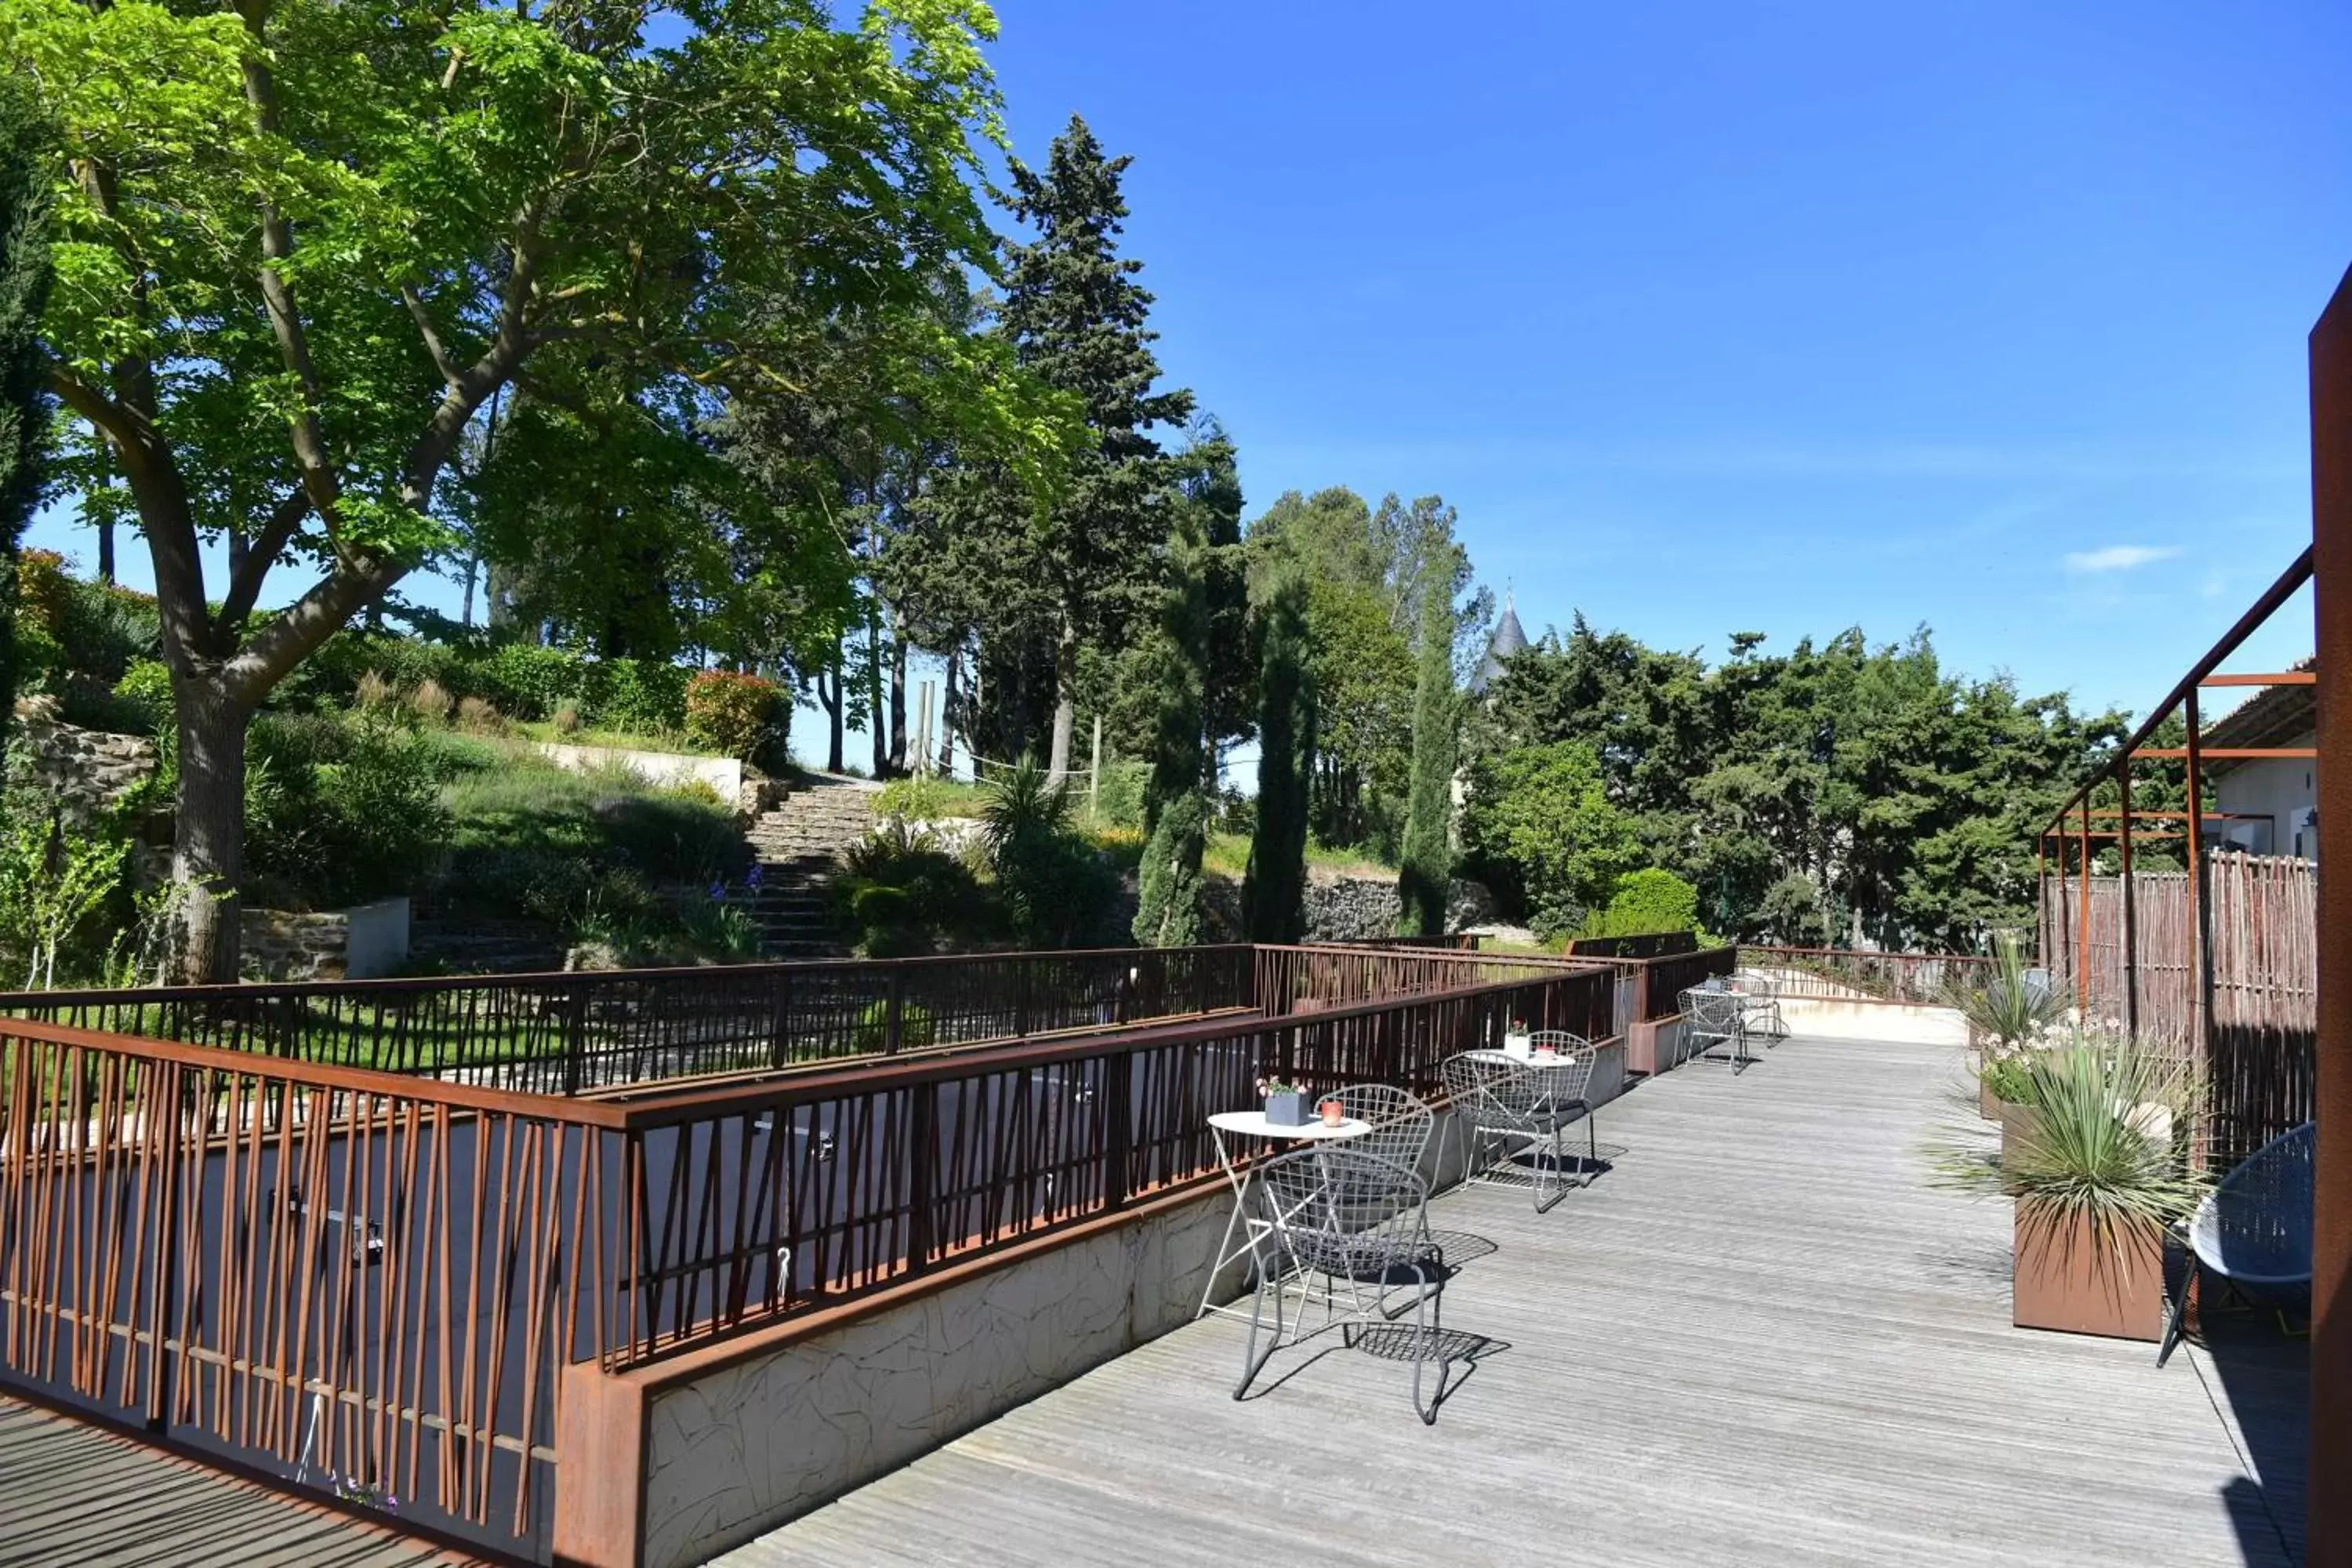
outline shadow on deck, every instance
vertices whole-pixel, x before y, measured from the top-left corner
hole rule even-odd
[[[1432,1223],[1455,1237],[1464,1270],[1446,1294],[1445,1326],[1482,1344],[1427,1429],[1408,1405],[1409,1365],[1318,1341],[1276,1356],[1244,1403],[1230,1398],[1246,1326],[1215,1318],[1172,1333],[720,1560],[733,1564],[1317,1561],[1421,1564],[1531,1559],[1643,1564],[2083,1565],[2294,1564],[2302,1540],[2304,1352],[2263,1320],[2217,1321],[2213,1339],[2158,1371],[2151,1346],[2018,1331],[2008,1322],[2009,1206],[1931,1187],[1921,1150],[1939,1123],[1969,1121],[1957,1051],[1872,1042],[1796,1039],[1735,1079],[1719,1064],[1691,1064],[1603,1109],[1601,1135],[1625,1151],[1601,1180],[1538,1217],[1521,1191],[1486,1185],[1440,1197]]]

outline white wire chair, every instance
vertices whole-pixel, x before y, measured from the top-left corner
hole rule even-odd
[[[1318,1099],[1339,1100],[1347,1117],[1366,1122],[1370,1131],[1347,1142],[1348,1148],[1392,1162],[1419,1175],[1422,1171],[1433,1127],[1433,1114],[1429,1105],[1406,1089],[1382,1083],[1348,1084]]]
[[[1280,1156],[1259,1168],[1258,1178],[1277,1256],[1275,1267],[1260,1271],[1241,1377],[1233,1394],[1240,1401],[1265,1362],[1284,1343],[1285,1307],[1294,1272],[1303,1281],[1319,1275],[1328,1328],[1336,1322],[1351,1347],[1360,1328],[1385,1328],[1403,1313],[1386,1305],[1391,1289],[1411,1284],[1414,1326],[1405,1348],[1414,1365],[1412,1401],[1424,1424],[1433,1424],[1444,1388],[1445,1352],[1440,1320],[1443,1288],[1452,1272],[1427,1226],[1425,1184],[1415,1172],[1352,1146],[1324,1144]],[[1423,1397],[1424,1370],[1433,1360],[1439,1364],[1439,1386],[1426,1402]],[[1275,1309],[1272,1334],[1263,1352],[1258,1349],[1269,1297]],[[1349,1310],[1335,1316],[1344,1292]],[[1301,1314],[1309,1292],[1301,1289]]]
[[[1740,992],[1700,986],[1685,990],[1678,998],[1685,1020],[1687,1057],[1706,1057],[1720,1046],[1728,1049],[1728,1060],[1736,1076],[1754,1058],[1747,1048],[1748,998]]]
[[[1463,1138],[1465,1184],[1492,1177],[1493,1171],[1528,1156],[1531,1163],[1527,1172],[1537,1212],[1548,1211],[1572,1186],[1588,1186],[1599,1171],[1597,1133],[1588,1091],[1598,1051],[1591,1042],[1564,1031],[1540,1031],[1530,1038],[1534,1053],[1553,1056],[1553,1061],[1535,1061],[1495,1051],[1461,1052],[1440,1065]],[[1564,1131],[1580,1119],[1586,1124],[1588,1146],[1574,1181],[1566,1177]]]
[[[1749,998],[1747,1010],[1747,1032],[1753,1037],[1761,1037],[1773,1043],[1788,1037],[1789,1032],[1780,1006],[1780,984],[1772,977],[1756,970],[1743,969],[1735,972],[1727,982],[1727,987]]]

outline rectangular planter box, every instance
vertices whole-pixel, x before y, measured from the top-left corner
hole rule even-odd
[[[2102,1244],[2084,1220],[2059,1226],[2029,1226],[2021,1215],[2014,1226],[2013,1322],[2019,1327],[2153,1342],[2160,1338],[2163,1309],[2163,1249],[2161,1238],[2150,1236]]]
[[[1314,1097],[1301,1091],[1285,1094],[1270,1094],[1265,1098],[1263,1109],[1266,1121],[1273,1125],[1297,1127],[1306,1125],[1318,1118],[1312,1103]]]

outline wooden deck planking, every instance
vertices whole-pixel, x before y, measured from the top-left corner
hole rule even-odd
[[[2291,1563],[2300,1497],[2299,1349],[2253,1333],[2224,1373],[2200,1347],[2158,1372],[2149,1347],[2017,1331],[2008,1324],[2009,1206],[1936,1190],[1919,1151],[1938,1122],[1966,1122],[1958,1054],[1928,1047],[1796,1039],[1736,1079],[1720,1065],[1688,1066],[1603,1110],[1602,1138],[1624,1151],[1602,1180],[1538,1217],[1519,1192],[1486,1186],[1439,1198],[1432,1220],[1467,1258],[1445,1305],[1447,1328],[1495,1339],[1426,1429],[1409,1408],[1409,1367],[1321,1342],[1278,1354],[1244,1404],[1229,1399],[1246,1325],[1213,1319],[1171,1334],[730,1555],[730,1564],[1287,1561],[1374,1564],[1574,1560],[1619,1564],[2176,1566]],[[2255,1470],[2281,1472],[2267,1500]]]
[[[103,1564],[110,1568],[163,1568],[198,1563],[233,1568],[405,1568],[468,1561],[138,1444],[135,1440],[0,1395],[0,1565],[47,1568]]]

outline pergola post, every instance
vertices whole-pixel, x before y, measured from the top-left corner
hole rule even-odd
[[[2352,874],[2346,873],[2352,836],[2352,763],[2339,763],[2352,747],[2352,274],[2347,274],[2311,334],[2315,656],[2318,674],[2315,786],[2323,831],[2336,836],[2334,868],[2323,863],[2318,888],[2315,1268],[2312,1310],[2307,1561],[2312,1568],[2352,1568]]]
[[[2135,903],[2133,878],[2131,779],[2132,759],[2127,751],[2121,758],[2117,769],[2120,813],[2119,819],[2120,972],[2126,1037],[2137,1039],[2137,1016]]]

